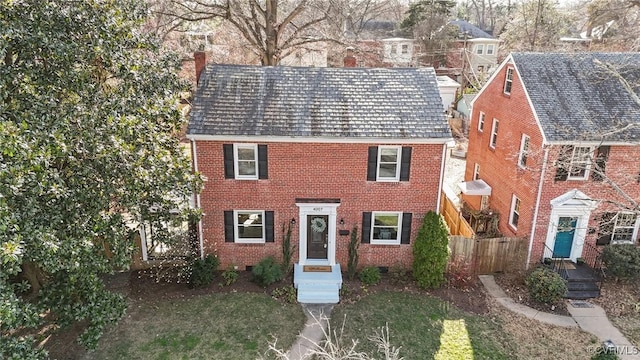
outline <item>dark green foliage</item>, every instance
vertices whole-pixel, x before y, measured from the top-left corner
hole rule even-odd
[[[224,283],[221,283],[220,286],[228,286],[236,282],[239,276],[238,272],[233,265],[230,265],[222,274],[223,280],[224,278]]]
[[[285,225],[283,222],[282,229],[282,255],[283,261],[282,268],[285,277],[291,272],[292,258],[293,254],[295,251],[296,246],[291,244],[291,237],[292,233],[291,224],[289,223],[287,227],[285,233]]]
[[[276,263],[274,257],[268,256],[270,257],[265,258],[258,264],[252,268],[252,281],[263,287],[266,287],[278,281],[282,280],[282,270],[280,264]]]
[[[445,281],[445,272],[449,256],[448,241],[448,231],[445,223],[441,216],[430,210],[424,217],[423,223],[413,244],[413,274],[419,286],[423,288],[434,288],[442,285]]]
[[[603,345],[597,348],[595,354],[589,359],[594,360],[615,360],[619,359],[618,355],[616,353],[616,349],[608,349]]]
[[[214,278],[219,265],[219,259],[215,256],[209,254],[203,259],[197,259],[191,263],[191,273],[189,281],[189,286],[192,288],[196,288],[205,287],[211,284]]]
[[[285,302],[293,304],[297,302],[297,293],[295,288],[290,285],[277,288],[272,291],[272,296],[277,299]]]
[[[380,282],[381,276],[379,268],[371,266],[366,266],[360,271],[359,276],[360,281],[365,285],[374,285]]]
[[[554,304],[562,300],[567,290],[567,282],[557,273],[550,269],[542,267],[539,267],[532,272],[526,277],[525,282],[528,288],[530,297],[534,300],[543,303],[550,304]]]
[[[105,290],[102,276],[130,265],[134,243],[128,235],[131,222],[167,223],[171,217],[184,222],[194,214],[185,203],[201,185],[199,175],[192,173],[190,163],[179,143],[179,133],[186,122],[179,109],[180,93],[187,88],[178,78],[179,56],[160,51],[158,41],[141,29],[149,15],[144,2],[135,0],[99,1],[24,0],[0,2],[0,165],[0,314],[0,358],[28,358],[31,342],[13,336],[37,332],[42,319],[37,315],[47,313],[52,326],[81,322],[86,328],[79,341],[92,348],[106,325],[117,321],[125,312],[125,300]],[[29,297],[18,296],[21,284],[12,281],[17,278],[26,280]]]
[[[606,274],[615,278],[624,280],[640,278],[640,249],[633,244],[616,244],[606,246],[603,251],[602,258],[604,264],[606,268]]]
[[[431,19],[437,17],[446,21],[449,17],[452,8],[456,5],[456,1],[446,0],[421,0],[411,4],[408,11],[406,12],[407,16],[401,23],[401,28],[412,28],[422,21]]]
[[[347,275],[349,279],[353,280],[356,274],[359,260],[358,250],[359,246],[358,235],[358,227],[354,226],[352,230],[349,244],[348,249],[348,254]]]

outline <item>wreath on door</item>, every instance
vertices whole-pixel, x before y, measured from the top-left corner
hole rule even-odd
[[[323,232],[326,228],[326,222],[323,218],[319,217],[318,217],[311,219],[311,229],[315,232],[319,233]]]

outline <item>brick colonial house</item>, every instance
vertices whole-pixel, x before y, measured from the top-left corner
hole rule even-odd
[[[499,231],[506,236],[526,237],[529,241],[528,265],[548,257],[569,259],[574,262],[602,245],[620,243],[638,243],[640,188],[640,106],[638,100],[640,73],[640,53],[599,53],[569,54],[513,53],[504,61],[472,102],[470,131],[463,199],[471,209],[499,212]],[[606,69],[617,69],[621,77]]]
[[[192,145],[194,167],[206,177],[204,188],[197,201],[204,214],[199,225],[200,241],[204,254],[217,254],[223,267],[234,265],[241,269],[249,269],[267,256],[281,257],[283,227],[291,223],[293,231],[292,243],[296,246],[294,280],[300,302],[337,302],[341,279],[340,264],[347,265],[349,233],[354,226],[358,227],[360,265],[391,266],[400,263],[409,268],[412,260],[411,245],[426,211],[438,209],[446,145],[452,137],[444,115],[433,69],[306,68],[208,65],[200,77],[187,132]],[[319,268],[330,272],[307,271]]]

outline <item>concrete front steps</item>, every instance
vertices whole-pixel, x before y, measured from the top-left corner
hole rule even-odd
[[[339,264],[331,265],[331,272],[326,272],[304,271],[304,265],[295,264],[294,269],[294,287],[297,288],[297,301],[300,303],[323,304],[334,304],[339,302],[339,294],[342,284],[342,276]]]
[[[568,299],[583,300],[592,298],[596,298],[600,296],[600,289],[598,285],[595,281],[588,279],[575,279],[569,278],[567,284],[567,291],[564,297]]]

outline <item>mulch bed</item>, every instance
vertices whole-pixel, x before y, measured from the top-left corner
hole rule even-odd
[[[512,300],[520,304],[536,309],[536,310],[558,315],[570,316],[567,307],[566,300],[553,305],[546,304],[535,301],[530,298],[529,293],[524,281],[526,274],[525,272],[512,272],[514,273],[502,274],[496,274],[494,277],[496,282]]]

